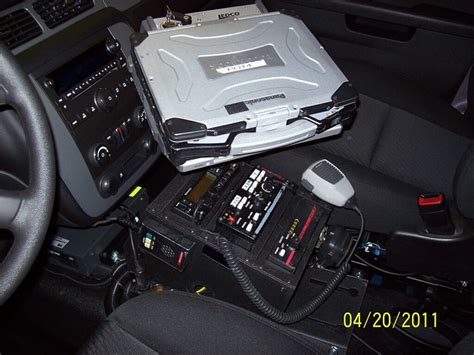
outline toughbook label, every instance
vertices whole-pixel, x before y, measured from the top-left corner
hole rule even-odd
[[[254,61],[237,65],[229,66],[220,68],[216,68],[216,71],[221,74],[225,74],[256,68],[265,66],[267,65],[265,61],[266,60],[261,59],[261,60]]]
[[[277,53],[275,49],[272,45],[264,45],[264,46],[247,50],[225,54],[206,55],[198,57],[198,60],[208,79],[216,79],[220,77],[229,75],[249,70],[255,70],[259,68],[266,67],[284,66],[284,63]]]

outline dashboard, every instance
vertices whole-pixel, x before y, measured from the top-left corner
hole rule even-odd
[[[132,78],[127,69],[127,58],[130,52],[129,38],[134,30],[122,12],[140,2],[139,0],[33,0],[24,2],[12,1],[3,4],[0,11],[1,41],[8,45],[31,78],[45,107],[51,125],[56,152],[59,183],[57,194],[58,224],[69,226],[86,226],[101,217],[117,204],[156,161],[160,153],[148,127],[145,115]],[[0,166],[12,169],[11,175],[15,175],[15,166],[22,165],[18,161],[25,161],[24,153],[28,150],[27,142],[9,138],[0,140],[0,149],[9,153],[10,158],[0,157]],[[5,138],[14,136],[20,129],[13,110],[1,109],[0,121],[10,122],[0,128]],[[19,179],[27,183],[27,168],[18,168],[24,175]]]
[[[74,23],[78,22],[108,7],[113,8],[120,11],[124,11],[140,3],[140,0],[32,0],[23,1],[12,0],[1,1],[0,8],[0,28],[2,33],[0,39],[4,42],[11,41],[11,45],[7,44],[15,55],[35,45],[70,26]],[[7,37],[6,33],[15,33],[13,38]]]

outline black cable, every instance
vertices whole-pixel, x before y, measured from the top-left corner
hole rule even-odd
[[[359,244],[363,234],[365,226],[365,221],[362,213],[359,208],[355,203],[355,200],[354,202],[349,204],[351,209],[358,213],[360,218],[361,224],[360,228],[359,233],[352,247],[350,245],[348,248],[345,253],[336,266],[339,267],[341,263],[345,260],[350,260],[352,257]]]
[[[347,255],[345,260],[350,260],[354,254],[354,253],[357,248],[357,247],[359,244],[364,231],[365,226],[365,222],[364,217],[362,213],[357,205],[355,205],[354,207],[353,205],[353,210],[357,212],[359,214],[361,222],[360,230],[358,235],[352,248],[351,250],[350,248],[350,253]]]
[[[100,287],[108,285],[111,282],[112,278],[110,277],[104,280],[100,280],[96,282],[84,282],[77,279],[65,273],[57,272],[54,271],[46,267],[45,266],[44,270],[49,273],[56,276],[64,278],[81,286],[88,287]]]
[[[363,263],[367,266],[385,274],[393,276],[406,277],[416,275],[413,273],[403,273],[387,270],[378,266],[374,265],[367,261],[359,255],[355,254],[354,257],[361,261]]]
[[[271,305],[260,293],[253,284],[232,250],[230,242],[223,236],[218,235],[217,238],[220,249],[230,269],[244,292],[250,300],[261,312],[274,321],[283,324],[288,324],[295,323],[305,318],[311,314],[326,301],[333,292],[334,292],[350,270],[349,261],[354,254],[363,234],[365,226],[365,221],[362,213],[357,205],[355,197],[353,197],[345,205],[346,208],[351,208],[359,214],[361,221],[361,227],[353,246],[348,248],[343,257],[337,266],[338,267],[332,279],[328,282],[320,293],[306,304],[298,309],[290,312],[283,312]]]
[[[220,236],[218,239],[220,249],[230,269],[244,292],[253,304],[265,315],[269,318],[278,323],[285,324],[290,324],[295,323],[305,318],[314,312],[317,308],[321,306],[335,290],[349,272],[350,268],[349,264],[345,261],[342,265],[336,272],[334,276],[326,285],[320,293],[306,304],[298,309],[290,312],[284,312],[276,308],[265,299],[255,287],[232,250],[230,242],[224,237]]]
[[[62,277],[68,279],[68,280],[85,287],[100,287],[108,285],[112,280],[117,271],[123,266],[125,265],[125,263],[121,263],[117,265],[113,271],[111,276],[103,280],[100,280],[96,282],[89,282],[91,283],[81,281],[74,277],[65,273],[57,272],[50,269],[46,267],[43,269],[47,272],[56,276]]]
[[[130,283],[131,278],[133,277],[133,273],[127,269],[124,273],[120,274],[117,278],[112,277],[112,282],[104,302],[106,314],[108,315],[114,311],[120,304],[120,299],[118,298],[119,294],[118,293],[118,289],[121,288],[125,290],[123,295],[125,299],[128,298],[126,294],[127,290],[126,286]]]
[[[357,265],[368,267],[385,274],[396,277],[403,277],[409,280],[431,286],[445,289],[459,294],[460,290],[454,287],[435,282],[430,281],[423,279],[423,275],[418,275],[421,277],[413,277],[417,275],[416,273],[404,273],[388,270],[370,263],[363,258],[356,254],[353,256],[360,261],[352,261]],[[471,314],[474,314],[472,311]]]
[[[134,235],[134,230],[139,228],[139,221],[135,220],[136,216],[130,209],[128,218],[117,221],[128,228],[129,240],[131,248],[133,261],[132,266],[133,270],[127,270],[117,278],[113,279],[105,300],[105,310],[107,315],[113,312],[123,301],[127,301],[130,297],[131,290],[135,288],[132,282],[133,278],[135,277],[137,289],[138,293],[146,289],[146,281],[144,277],[144,270],[140,263],[137,252]],[[120,294],[117,291],[122,288],[122,299],[119,298]],[[127,210],[127,207],[122,209]]]
[[[148,287],[147,282],[145,276],[145,271],[143,266],[142,266],[138,256],[137,249],[135,242],[134,233],[135,231],[140,229],[140,225],[138,217],[136,217],[131,211],[131,223],[129,220],[128,227],[129,237],[132,253],[134,272],[136,279],[138,292],[144,292]]]
[[[134,216],[136,216],[136,215],[130,208],[126,206],[121,204],[120,206],[119,204],[119,208],[125,211]]]
[[[130,297],[132,291],[139,294],[147,289],[147,283],[145,278],[144,269],[139,260],[135,243],[134,232],[132,228],[128,228],[129,238],[132,252],[133,264],[132,266],[133,270],[127,270],[117,278],[112,280],[112,282],[105,300],[105,306],[106,314],[108,315],[114,311],[123,301],[127,301]],[[120,294],[118,293],[119,289],[122,289],[122,299],[119,298]],[[134,278],[136,282],[136,288],[133,282]]]
[[[135,241],[133,236],[133,232],[130,228],[128,229],[130,242],[133,256],[135,262],[138,259],[136,250]]]
[[[103,220],[98,221],[93,224],[90,227],[80,228],[77,229],[83,229],[92,228],[100,226],[107,225],[113,223],[117,223],[125,227],[130,228],[134,230],[138,230],[140,228],[140,224],[138,218],[134,213],[134,212],[127,207],[120,204],[119,208],[123,210],[127,213],[126,216],[117,216],[109,217]]]
[[[95,222],[90,228],[92,228],[109,224],[114,223],[116,223],[118,219],[118,217],[111,217],[109,218]],[[88,228],[90,227],[85,227]]]
[[[133,221],[126,217],[120,216],[115,216],[113,217],[109,217],[105,219],[97,221],[90,226],[83,227],[81,226],[69,226],[68,228],[74,229],[78,229],[82,230],[99,227],[101,226],[108,225],[113,223],[117,223],[123,225],[127,227],[136,225]]]

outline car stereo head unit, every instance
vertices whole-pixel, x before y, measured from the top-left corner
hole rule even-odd
[[[99,193],[104,197],[108,197],[116,193],[118,189],[144,160],[155,151],[151,148],[156,145],[147,129],[146,117],[132,78],[127,69],[125,55],[119,41],[108,32],[97,38],[94,43],[68,61],[64,62],[48,72],[40,79],[48,96],[55,105],[84,159],[94,180]],[[122,157],[124,152],[140,144],[142,140],[141,146],[136,153],[134,159],[129,158],[130,164],[122,164],[116,169],[111,168],[117,160]]]
[[[104,40],[93,46],[75,58],[49,73],[46,76],[44,83],[48,86],[52,87],[58,96],[64,95],[65,100],[71,99],[93,84],[111,70],[115,70],[120,64],[121,59],[120,52],[120,44],[115,40],[110,39]]]

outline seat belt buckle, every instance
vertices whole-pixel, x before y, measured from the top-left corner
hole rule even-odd
[[[428,194],[420,194],[418,197],[418,207],[426,228],[430,234],[447,235],[452,235],[455,229],[454,228],[449,211],[447,202],[444,193],[430,193]]]

